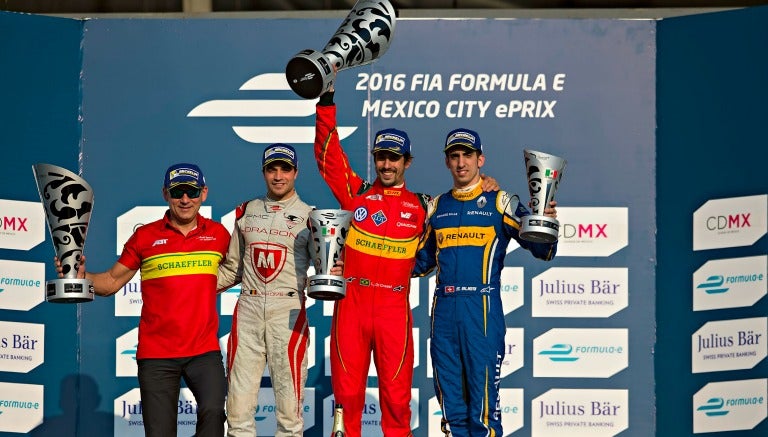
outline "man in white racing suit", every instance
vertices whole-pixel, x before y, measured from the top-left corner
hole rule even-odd
[[[262,168],[267,191],[266,195],[244,203],[237,208],[235,225],[226,257],[219,269],[217,288],[221,291],[241,282],[241,292],[234,311],[227,351],[228,388],[227,409],[228,437],[256,437],[255,411],[258,401],[258,393],[265,366],[268,365],[275,397],[277,429],[275,436],[302,436],[304,427],[302,411],[307,371],[307,356],[309,333],[304,291],[310,259],[309,249],[310,239],[307,221],[311,207],[301,200],[295,190],[295,181],[298,173],[296,152],[290,145],[277,143],[267,147],[263,156]]]

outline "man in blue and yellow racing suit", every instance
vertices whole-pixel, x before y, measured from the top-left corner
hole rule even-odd
[[[428,213],[428,236],[418,253],[414,275],[424,276],[437,266],[437,281],[431,315],[431,352],[435,391],[443,413],[443,421],[448,423],[452,436],[503,436],[499,400],[500,370],[505,351],[505,324],[500,293],[500,276],[508,243],[513,239],[537,258],[550,261],[556,253],[557,243],[533,243],[520,239],[518,233],[522,217],[531,213],[520,203],[518,195],[511,195],[504,191],[482,192],[480,169],[485,162],[478,133],[468,129],[456,129],[448,134],[444,150],[446,165],[453,175],[453,190],[433,198]],[[543,211],[547,216],[556,217],[555,202]]]

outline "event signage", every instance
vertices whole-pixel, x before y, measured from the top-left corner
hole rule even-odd
[[[532,316],[537,317],[550,317],[583,318],[587,317],[604,318],[610,317],[628,306],[629,298],[629,278],[628,269],[623,267],[586,267],[580,268],[557,267],[549,269],[532,279]]]
[[[764,359],[768,353],[768,318],[764,317],[741,319],[712,321],[706,323],[691,336],[692,373],[700,373],[733,370],[751,369]]]
[[[699,311],[752,306],[766,295],[768,288],[768,255],[759,256],[712,260],[708,261],[693,273],[693,311]]]
[[[735,197],[709,200],[696,210],[693,215],[693,251],[722,248],[750,246],[767,233],[768,201],[768,194],[751,196]]]
[[[730,431],[751,430],[766,419],[768,412],[768,379],[752,379],[717,382],[712,382],[706,385],[693,396],[693,432],[697,434]]]
[[[629,426],[629,391],[622,389],[552,389],[532,400],[531,405],[532,435],[538,437],[611,437],[621,433]]]

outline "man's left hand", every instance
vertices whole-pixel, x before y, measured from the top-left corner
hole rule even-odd
[[[544,215],[548,217],[555,218],[557,217],[557,213],[556,208],[557,202],[554,200],[552,200],[547,208],[544,209]]]

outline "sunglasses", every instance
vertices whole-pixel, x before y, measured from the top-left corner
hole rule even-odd
[[[188,198],[192,199],[200,197],[203,188],[197,188],[189,186],[176,186],[168,190],[170,197],[174,199],[180,199],[186,194]]]

